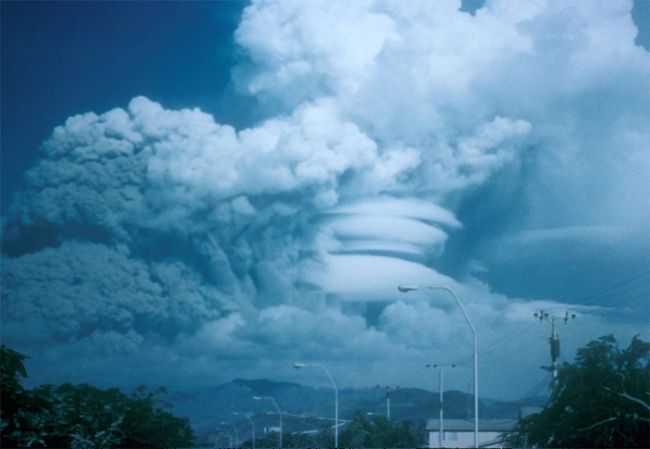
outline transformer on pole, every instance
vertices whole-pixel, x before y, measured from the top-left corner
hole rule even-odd
[[[534,315],[540,322],[545,321],[551,322],[552,328],[551,335],[548,340],[550,344],[551,366],[541,368],[551,371],[553,378],[553,383],[557,382],[558,371],[557,361],[560,355],[560,340],[557,331],[557,321],[562,319],[566,325],[570,319],[575,319],[576,315],[567,311],[564,316],[555,316],[551,315],[547,312],[540,310],[539,312],[535,312]]]

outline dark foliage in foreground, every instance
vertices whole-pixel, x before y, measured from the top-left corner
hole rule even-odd
[[[650,383],[649,344],[635,337],[627,349],[621,350],[613,336],[603,336],[579,350],[574,364],[564,364],[559,371],[558,379],[549,402],[541,413],[525,418],[507,443],[513,446],[566,447],[650,447]]]
[[[25,356],[2,345],[0,354],[1,380],[1,447],[50,447],[95,448],[120,447],[126,448],[145,447],[149,448],[191,446],[193,441],[190,425],[187,419],[173,416],[167,409],[171,406],[160,399],[165,393],[164,389],[149,391],[144,387],[139,387],[129,396],[116,389],[99,389],[86,384],[78,385],[65,384],[57,386],[46,385],[30,390],[23,388],[20,381],[28,376],[23,363]]]

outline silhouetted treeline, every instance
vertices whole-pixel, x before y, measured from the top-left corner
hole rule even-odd
[[[128,395],[117,389],[101,389],[85,384],[44,385],[30,390],[23,387],[20,382],[28,376],[23,363],[25,356],[2,345],[0,354],[1,384],[1,444],[2,448],[17,447],[65,447],[87,449],[117,447],[129,448],[142,447],[155,448],[189,446],[193,444],[192,431],[188,419],[174,416],[168,410],[172,406],[162,401],[165,389],[150,391],[141,386]]]

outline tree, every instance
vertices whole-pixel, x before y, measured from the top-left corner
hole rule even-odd
[[[64,384],[56,386],[44,385],[31,390],[24,389],[19,382],[28,375],[22,363],[26,356],[2,347],[2,447],[69,447],[73,448],[140,447],[169,447],[192,446],[193,438],[189,421],[185,418],[176,417],[166,410],[172,407],[162,399],[166,393],[165,389],[150,390],[140,386],[129,396],[117,389],[101,389],[85,384],[78,385]]]
[[[0,345],[0,384],[1,388],[0,399],[0,427],[1,431],[0,444],[3,447],[16,446],[21,435],[21,429],[25,424],[25,420],[19,412],[25,404],[26,400],[26,393],[20,382],[28,376],[23,362],[27,357],[3,345]]]
[[[650,447],[650,381],[649,344],[635,336],[627,349],[621,350],[612,335],[599,338],[578,351],[574,364],[564,364],[559,371],[557,381],[549,401],[541,413],[524,418],[508,443],[514,446],[525,444],[548,447]]]

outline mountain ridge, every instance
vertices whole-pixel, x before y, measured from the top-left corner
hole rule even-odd
[[[246,418],[233,413],[245,413],[252,417],[256,426],[263,430],[277,426],[279,421],[274,404],[264,397],[273,397],[283,414],[285,432],[313,430],[331,425],[333,414],[333,394],[330,388],[317,388],[296,383],[266,379],[251,379],[238,378],[215,386],[188,391],[171,391],[167,399],[174,405],[174,414],[188,417],[198,439],[206,438],[224,426],[223,422],[234,425],[243,436],[250,434],[250,425]],[[414,387],[391,390],[391,419],[418,422],[437,417],[439,410],[439,392]],[[384,391],[378,388],[345,388],[339,390],[339,415],[342,420],[351,420],[357,412],[386,415],[386,404]],[[516,419],[522,406],[543,406],[547,399],[543,395],[511,401],[484,398],[479,400],[479,414],[482,419]],[[444,413],[446,419],[469,419],[473,414],[473,394],[454,390],[444,391]],[[255,400],[252,396],[260,396],[261,400]]]

